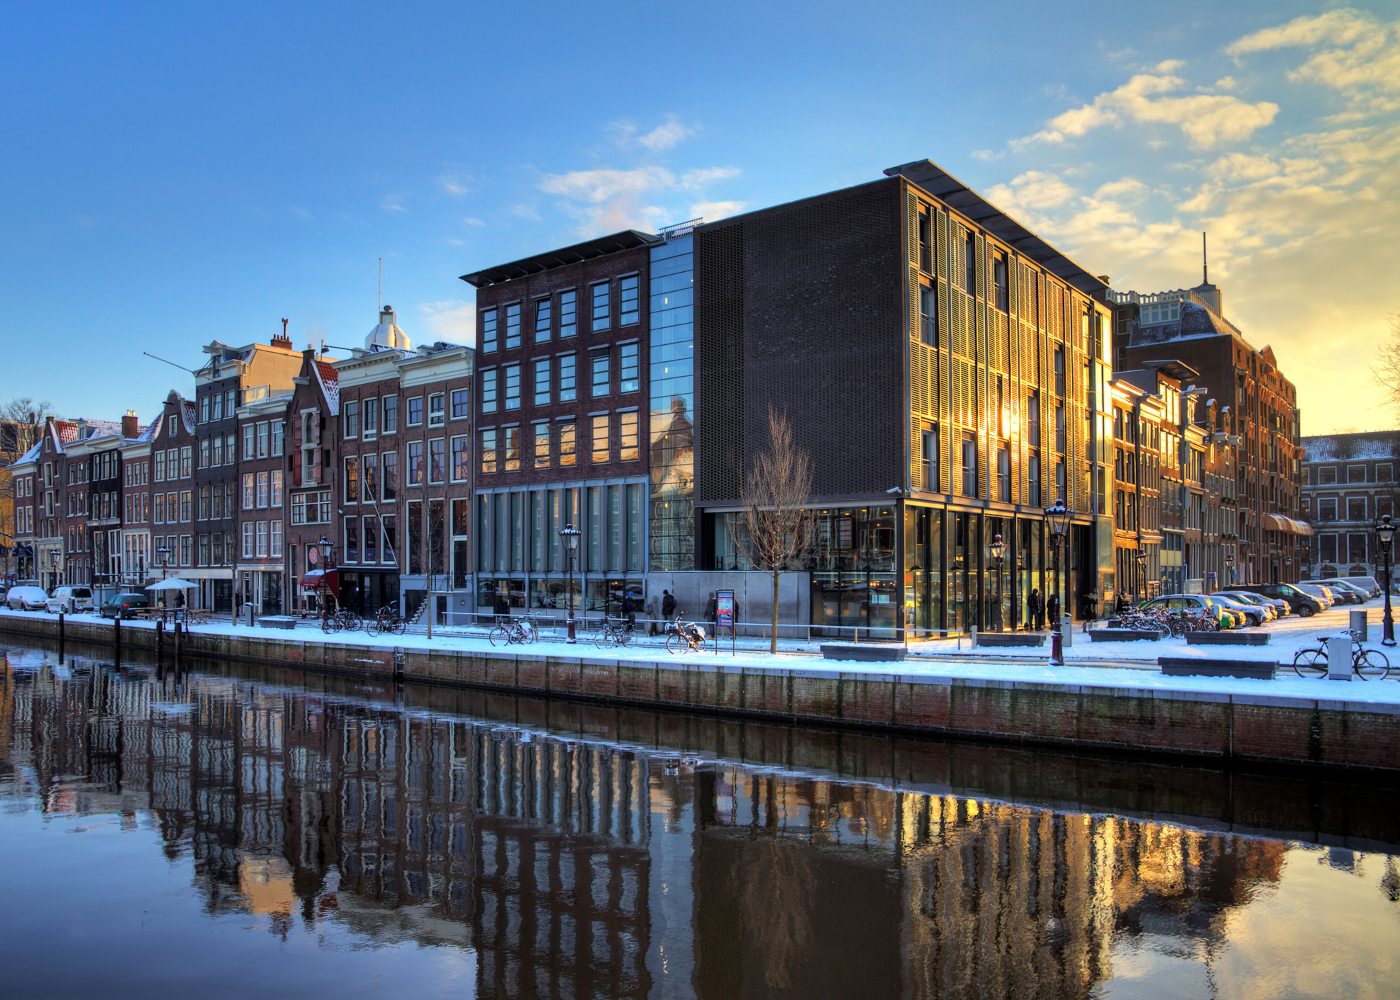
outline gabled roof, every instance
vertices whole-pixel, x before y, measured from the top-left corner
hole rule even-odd
[[[316,359],[314,366],[315,372],[331,415],[339,415],[339,378],[336,370],[332,363]]]

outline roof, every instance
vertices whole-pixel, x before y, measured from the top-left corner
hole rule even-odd
[[[339,415],[339,378],[336,370],[332,363],[317,359],[314,364],[315,372],[331,415]]]
[[[460,276],[462,280],[479,288],[543,272],[554,268],[599,258],[614,253],[662,243],[661,237],[632,230],[625,230],[617,233],[488,268]]]
[[[1303,436],[1299,442],[1305,451],[1303,462],[1336,461],[1363,461],[1381,459],[1390,459],[1400,456],[1400,430],[1348,433],[1323,436]]]
[[[930,160],[921,160],[889,168],[883,172],[889,176],[901,176],[947,204],[1009,246],[1029,257],[1072,286],[1091,296],[1100,296],[1109,288],[1106,283],[1081,267],[1064,254]]]

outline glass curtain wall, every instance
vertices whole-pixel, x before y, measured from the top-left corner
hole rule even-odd
[[[649,459],[651,489],[650,502],[650,566],[654,570],[675,571],[695,570],[693,486],[694,478],[693,426],[695,421],[693,291],[693,237],[684,234],[650,250],[650,426]]]

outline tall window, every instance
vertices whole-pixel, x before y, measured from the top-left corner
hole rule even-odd
[[[576,356],[573,352],[559,355],[559,402],[574,401],[577,397],[576,368]]]
[[[937,324],[937,288],[929,287],[920,288],[920,337],[922,342],[927,345],[936,347],[938,343]]]
[[[550,425],[548,421],[538,421],[533,424],[534,458],[533,463],[535,468],[549,468],[551,452]]]
[[[465,388],[451,390],[450,397],[451,419],[456,420],[468,418],[470,414],[469,401],[469,391]]]
[[[373,440],[377,435],[379,407],[379,400],[375,398],[365,399],[362,405],[363,435],[365,440]]]
[[[382,432],[387,435],[397,432],[398,412],[398,396],[384,396],[382,400],[383,419],[382,424]]]
[[[421,426],[423,422],[424,412],[423,398],[419,396],[407,398],[407,425],[411,427]]]
[[[640,379],[639,343],[633,342],[619,345],[619,391],[623,393],[638,391]]]
[[[609,437],[610,416],[606,414],[594,414],[591,419],[591,461],[595,463],[604,463],[609,461],[611,451]]]
[[[1055,348],[1053,357],[1055,388],[1056,395],[1062,398],[1066,395],[1066,382],[1065,351],[1063,345]]]
[[[519,409],[521,402],[521,366],[518,362],[503,366],[504,380],[505,410]]]
[[[610,286],[608,282],[600,282],[590,286],[591,304],[591,330],[596,332],[610,329],[611,322]]]
[[[522,307],[520,303],[513,303],[506,306],[505,349],[518,348],[521,344],[521,317]]]
[[[495,307],[481,311],[481,322],[482,336],[481,340],[483,353],[492,352],[498,350],[498,312]]]
[[[504,460],[503,464],[505,472],[519,471],[521,456],[521,427],[517,424],[503,428],[504,438]]]
[[[969,294],[976,294],[976,241],[974,233],[969,230],[964,232],[964,253],[966,269],[965,278],[965,287]]]
[[[397,499],[399,482],[398,453],[392,451],[381,454],[382,480],[382,494],[381,499],[385,501],[392,501]]]
[[[242,430],[242,459],[245,461],[253,460],[256,455],[256,429],[254,424],[245,424]]]
[[[997,449],[998,500],[1009,503],[1012,499],[1011,474],[1011,463],[1009,449],[1004,446]]]
[[[494,473],[498,471],[497,462],[497,430],[493,428],[480,431],[480,471],[484,474]]]
[[[577,293],[574,289],[560,293],[560,316],[559,331],[561,339],[573,337],[577,332]]]
[[[446,476],[446,441],[442,438],[433,438],[428,443],[428,482],[435,485],[444,483]]]
[[[552,300],[548,297],[535,300],[534,307],[534,339],[536,343],[543,343],[550,340],[552,329]]]
[[[963,435],[961,447],[962,453],[962,495],[975,498],[978,494],[978,485],[977,446],[975,437],[971,432]]]
[[[922,467],[922,478],[925,490],[938,491],[941,485],[939,481],[938,430],[936,426],[931,428],[925,428],[921,431],[920,452]]]
[[[634,410],[619,412],[619,460],[624,461],[636,461],[639,456],[639,412]]]
[[[551,401],[551,358],[542,358],[534,361],[534,391],[533,400],[535,406],[548,405]]]
[[[932,257],[931,224],[930,213],[926,210],[921,210],[918,215],[917,228],[919,263],[920,270],[928,274],[932,274]]]
[[[1041,507],[1043,503],[1043,495],[1041,479],[1041,471],[1040,458],[1038,454],[1031,454],[1028,458],[1027,475],[1029,494],[1029,504],[1035,507]]]
[[[359,416],[359,401],[346,401],[342,414],[343,418],[344,436],[348,438],[356,438],[360,435]],[[250,443],[248,433],[252,430],[251,426],[245,428],[245,459],[251,457],[248,453]]]
[[[466,482],[470,477],[470,463],[469,438],[466,434],[452,437],[451,444],[451,475],[453,482]]]
[[[497,368],[482,369],[481,376],[482,380],[480,397],[481,401],[481,412],[486,413],[496,412],[498,399]]]
[[[353,503],[358,501],[360,494],[360,464],[358,456],[347,456],[344,460],[344,478],[343,501],[347,503]]]
[[[576,443],[576,422],[572,418],[558,422],[559,442],[559,466],[574,466],[577,460]]]
[[[591,396],[595,398],[607,396],[610,390],[610,354],[606,350],[590,354],[591,382]]]
[[[422,486],[424,482],[425,465],[424,452],[424,443],[420,441],[409,441],[406,447],[406,486]]]
[[[433,427],[442,427],[445,421],[445,398],[443,393],[433,393],[428,396],[428,426]]]
[[[993,273],[996,308],[1004,312],[1009,312],[1009,280],[1007,255],[1003,252],[996,252],[993,263]]]
[[[620,325],[625,326],[639,323],[640,309],[640,277],[636,275],[630,275],[620,279],[619,286],[620,310]]]

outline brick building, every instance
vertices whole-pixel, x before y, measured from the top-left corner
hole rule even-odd
[[[1304,573],[1311,578],[1369,575],[1381,580],[1380,563],[1376,547],[1375,524],[1384,515],[1396,516],[1397,488],[1396,471],[1400,464],[1400,431],[1381,431],[1305,437],[1302,441],[1305,452],[1302,508],[1316,530]]]
[[[234,529],[230,534],[236,538],[236,548],[226,554],[234,563],[234,579],[238,606],[252,602],[256,614],[280,614],[290,606],[289,580],[284,543],[288,520],[285,496],[287,460],[286,437],[291,391],[263,395],[236,408],[239,448],[239,480],[236,487]]]
[[[576,610],[598,611],[628,590],[639,596],[646,590],[649,456],[648,382],[652,309],[647,299],[650,254],[664,242],[658,236],[626,231],[462,276],[477,289],[478,341],[475,412],[477,452],[475,532],[478,606],[488,611],[499,594],[515,608],[563,608],[567,566],[558,531],[570,522],[583,532],[575,567]],[[691,367],[691,358],[675,356],[666,363]],[[469,526],[454,525],[454,546]]]
[[[699,543],[697,580],[673,579],[684,606],[747,563],[739,518],[744,471],[765,444],[769,404],[785,413],[814,464],[818,542],[807,567],[811,593],[797,595],[796,619],[808,612],[814,625],[890,629],[904,624],[926,633],[1021,623],[1029,590],[1051,586],[1043,509],[1062,496],[1073,514],[1064,575],[1065,611],[1114,593],[1113,526],[1109,509],[1109,311],[1099,301],[1107,286],[934,164],[924,161],[889,169],[886,179],[701,226],[695,233],[697,407],[695,489]],[[1000,574],[992,573],[988,547],[998,534],[1007,546]],[[768,600],[759,598],[744,617],[764,619]]]
[[[289,587],[292,591],[288,610],[310,611],[319,607],[321,586],[338,591],[338,578],[333,567],[323,568],[321,539],[335,544],[339,529],[339,452],[337,446],[340,410],[338,373],[329,360],[317,357],[315,350],[309,348],[302,352],[302,366],[294,382],[288,413],[288,435],[286,445],[290,451],[285,487],[289,512],[285,536]],[[328,579],[320,574],[330,571]]]
[[[151,493],[153,562],[150,567],[153,577],[158,569],[161,576],[184,576],[195,568],[195,456],[198,445],[195,403],[172,390],[165,399],[151,443],[152,455]],[[201,590],[192,590],[183,596],[190,607],[201,607]]]
[[[1114,351],[1116,368],[1131,369],[1167,359],[1180,361],[1198,373],[1199,383],[1217,403],[1221,432],[1240,441],[1234,464],[1238,537],[1235,572],[1242,583],[1297,580],[1307,559],[1309,526],[1298,517],[1302,451],[1299,441],[1299,416],[1294,385],[1281,373],[1271,348],[1255,349],[1224,315],[1221,289],[1205,281],[1195,288],[1153,293],[1109,292],[1108,300],[1114,307]]]
[[[159,424],[159,417],[143,428],[138,427],[135,434],[127,435],[124,428],[124,442],[121,449],[122,481],[122,560],[121,585],[124,590],[139,591],[151,581],[151,571],[157,566],[152,541],[152,497],[151,492],[152,446]],[[130,424],[124,419],[124,427],[130,430]]]

